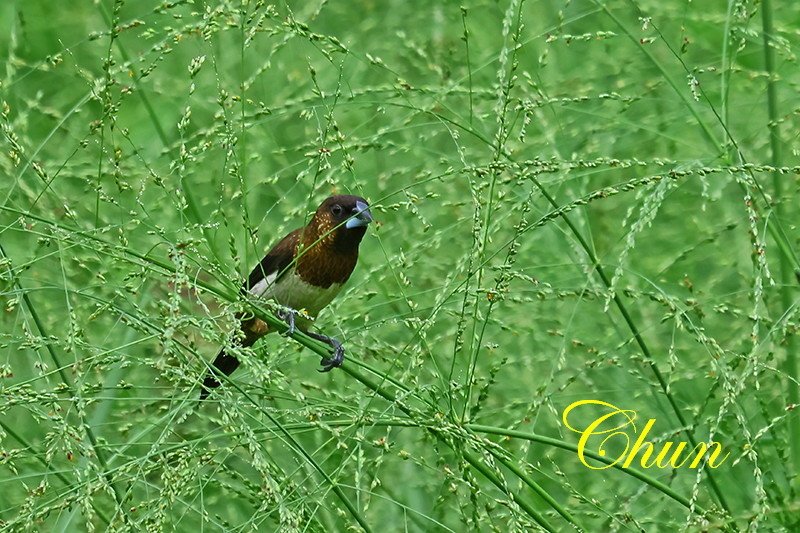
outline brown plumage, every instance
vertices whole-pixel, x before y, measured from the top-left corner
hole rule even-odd
[[[291,232],[278,242],[252,271],[242,288],[243,292],[268,300],[273,300],[288,309],[281,315],[289,325],[289,334],[297,327],[312,337],[330,344],[334,351],[332,357],[322,359],[323,372],[343,364],[344,350],[339,340],[308,330],[312,322],[295,312],[303,310],[313,319],[336,296],[350,276],[357,262],[359,245],[372,218],[366,200],[358,196],[336,195],[323,201],[307,225]],[[228,375],[238,367],[239,361],[222,348],[213,363],[214,372],[206,375],[200,395],[201,400],[220,384],[214,373]],[[238,344],[246,348],[271,331],[266,323],[255,317],[247,318],[241,317],[240,327],[245,336]]]

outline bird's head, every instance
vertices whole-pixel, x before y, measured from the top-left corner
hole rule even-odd
[[[366,232],[368,224],[373,221],[367,201],[362,197],[351,195],[335,195],[328,198],[321,203],[309,224],[310,234],[303,237],[306,241],[313,235],[315,240],[319,240],[320,244],[332,246],[336,251],[349,252],[357,251],[359,244]]]

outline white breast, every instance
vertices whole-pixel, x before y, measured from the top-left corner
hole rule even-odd
[[[293,267],[289,272],[276,281],[277,273],[273,273],[253,286],[249,291],[254,295],[266,299],[271,299],[284,306],[297,310],[304,309],[310,316],[315,317],[323,308],[329,304],[340,291],[343,285],[335,283],[326,288],[316,287],[302,280]]]

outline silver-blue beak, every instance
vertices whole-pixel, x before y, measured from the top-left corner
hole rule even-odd
[[[353,210],[354,215],[345,223],[345,227],[349,229],[366,226],[374,220],[369,210],[369,206],[365,203],[357,200],[356,206]]]

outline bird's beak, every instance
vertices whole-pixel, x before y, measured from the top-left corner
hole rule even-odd
[[[356,206],[353,210],[354,215],[345,222],[345,227],[349,229],[366,226],[374,220],[369,210],[369,206],[365,203],[357,200]]]

